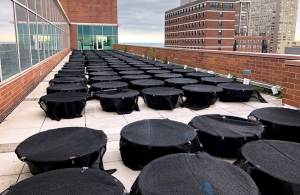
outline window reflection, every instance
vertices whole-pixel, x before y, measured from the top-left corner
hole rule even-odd
[[[13,5],[11,1],[9,0],[3,0],[1,1],[0,12],[0,59],[2,74],[3,79],[5,79],[19,72],[19,69],[16,48],[16,41],[14,23],[13,9]]]
[[[31,62],[29,48],[29,42],[28,29],[27,14],[27,10],[16,4],[17,28],[18,26],[18,39],[19,41],[18,46],[19,44],[20,58],[21,70],[24,70],[30,67],[31,66]]]

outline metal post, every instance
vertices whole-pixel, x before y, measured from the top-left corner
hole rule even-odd
[[[16,39],[16,47],[18,62],[19,74],[21,71],[21,61],[20,57],[19,44],[19,40],[18,27],[17,22],[18,24],[16,13],[16,4],[17,3],[13,2],[14,18],[15,31]]]

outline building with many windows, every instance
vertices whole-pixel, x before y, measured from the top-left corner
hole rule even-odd
[[[288,49],[289,50],[294,50],[289,48],[294,47],[298,47],[299,49],[300,45],[300,41],[282,41],[281,44],[280,50],[280,54],[285,54],[286,52],[287,47]],[[297,54],[300,55],[300,53]]]
[[[233,45],[234,35],[242,32],[246,34],[248,30],[249,14],[249,1],[239,1],[219,0],[213,1],[197,0],[165,12],[165,47],[167,47],[197,49],[224,50],[233,51]]]
[[[275,0],[251,0],[251,11],[249,33],[250,36],[259,36],[260,33],[264,33],[268,36],[271,36],[271,53],[280,53],[282,48],[284,52],[284,46],[280,45],[282,41],[293,41],[295,37],[298,4],[298,0],[283,0],[279,1]]]
[[[239,52],[244,52],[263,53],[270,53],[271,37],[269,36],[248,36],[244,34],[239,34],[234,37],[234,49],[232,50]]]

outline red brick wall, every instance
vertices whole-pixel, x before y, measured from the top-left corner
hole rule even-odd
[[[11,82],[5,85],[0,87],[0,121],[2,121],[6,115],[10,113],[13,108],[37,86],[43,79],[70,51],[70,49],[68,49],[61,52],[50,59],[41,65],[38,66],[29,72],[23,75]],[[42,71],[42,75],[40,77],[40,71]]]
[[[181,49],[167,48],[153,48],[157,53],[159,58],[162,58],[166,54],[168,61],[185,65],[193,66],[226,74],[231,74],[235,73],[239,77],[250,78],[248,79],[279,85],[283,82],[284,78],[285,64],[285,60],[293,59],[300,60],[300,56],[267,54],[234,52],[226,51],[198,50]],[[135,46],[127,46],[127,51],[131,51],[138,54],[143,55],[143,48],[151,56],[151,52],[150,47]],[[243,70],[251,70],[252,74],[252,77],[243,76]],[[121,50],[123,49],[123,45],[114,45],[114,49]],[[177,58],[177,62],[175,62],[175,58]]]
[[[78,50],[78,32],[77,25],[70,25],[70,40],[71,50]]]
[[[82,0],[60,0],[61,3],[69,19],[72,23],[103,23],[116,24],[118,23],[117,4],[117,0],[90,0],[86,1]]]
[[[284,88],[283,103],[286,104],[299,108],[300,108],[300,60],[297,64],[293,64],[288,62],[286,64],[286,70],[284,73],[284,84],[283,86]]]

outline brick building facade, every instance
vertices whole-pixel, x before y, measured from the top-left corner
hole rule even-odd
[[[271,36],[247,36],[240,35],[234,37],[234,49],[232,50],[239,52],[244,52],[263,53],[270,53],[271,41]]]
[[[60,0],[61,4],[69,18],[71,23],[70,27],[71,45],[71,49],[86,49],[90,50],[97,49],[112,49],[114,44],[118,44],[118,21],[117,0],[95,0],[91,1],[73,0]]]
[[[211,1],[207,2],[202,0],[198,0],[165,12],[165,47],[196,49],[221,50],[233,51],[233,41],[235,33],[239,33],[240,31],[247,32],[247,28],[243,28],[243,26],[248,26],[248,2],[234,2],[226,0],[220,1]],[[240,18],[242,12],[246,12],[245,16],[246,20],[241,20]],[[236,21],[236,17],[240,19]]]

